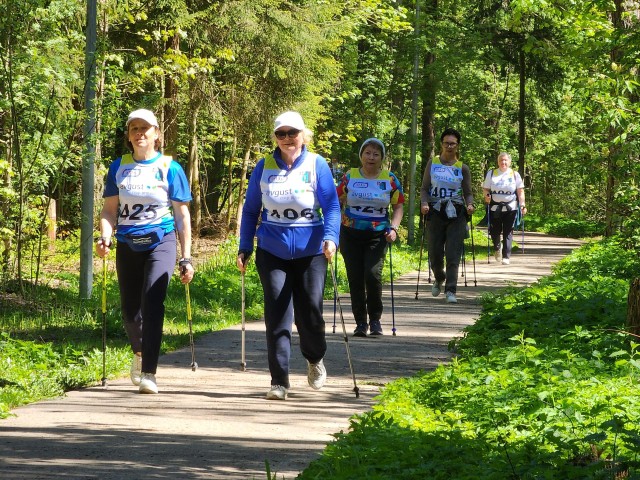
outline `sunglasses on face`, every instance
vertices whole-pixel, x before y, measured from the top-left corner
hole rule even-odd
[[[296,129],[292,129],[287,131],[279,130],[274,132],[276,138],[282,140],[286,138],[287,137],[291,139],[295,138],[300,132],[301,131]]]

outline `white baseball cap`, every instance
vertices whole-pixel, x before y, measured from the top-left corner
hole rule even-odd
[[[127,127],[131,121],[135,119],[139,119],[143,120],[153,127],[159,128],[159,124],[155,115],[152,111],[145,109],[139,109],[130,113],[126,123]]]
[[[304,130],[305,126],[304,122],[301,116],[298,112],[292,111],[288,111],[281,114],[275,119],[273,132],[277,131],[280,127],[287,126],[299,130]]]

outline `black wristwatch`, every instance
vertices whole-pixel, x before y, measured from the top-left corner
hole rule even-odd
[[[181,258],[178,263],[179,267],[183,267],[187,265],[192,265],[192,263],[191,258]]]

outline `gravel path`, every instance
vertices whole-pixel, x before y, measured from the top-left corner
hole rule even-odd
[[[325,363],[329,374],[326,387],[314,392],[306,382],[306,364],[299,351],[295,334],[292,358],[292,384],[287,402],[269,401],[263,399],[269,385],[263,322],[249,322],[246,333],[247,371],[240,371],[240,326],[203,336],[196,343],[197,372],[191,372],[189,348],[163,356],[157,373],[160,395],[139,395],[128,379],[110,380],[106,388],[98,386],[68,393],[65,397],[14,409],[15,417],[0,420],[0,479],[29,480],[58,478],[115,480],[130,479],[266,479],[265,460],[279,479],[292,479],[319,455],[334,433],[348,429],[350,416],[369,410],[384,383],[435,367],[451,359],[446,344],[480,314],[479,296],[509,284],[526,285],[549,273],[551,265],[580,245],[578,241],[527,233],[525,255],[515,253],[509,266],[476,261],[477,288],[473,286],[473,264],[467,262],[467,288],[460,279],[457,305],[446,304],[443,297],[432,298],[426,270],[422,272],[419,299],[415,299],[417,271],[394,281],[396,336],[391,335],[390,289],[385,289],[384,337],[348,338],[360,396],[355,398],[339,317],[333,334],[333,300],[325,305],[328,345]],[[354,329],[348,295],[341,299],[348,333]]]

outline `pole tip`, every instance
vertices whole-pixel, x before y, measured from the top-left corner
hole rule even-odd
[[[107,385],[107,379],[103,377],[101,380],[101,385],[104,387],[108,386]]]
[[[359,389],[356,385],[354,388],[354,391],[356,398],[359,398]]]
[[[193,362],[191,366],[192,370],[193,371],[195,372],[197,370],[198,366],[199,365],[195,362]]]
[[[247,363],[243,362],[241,364],[241,371],[246,371],[246,364]]]

